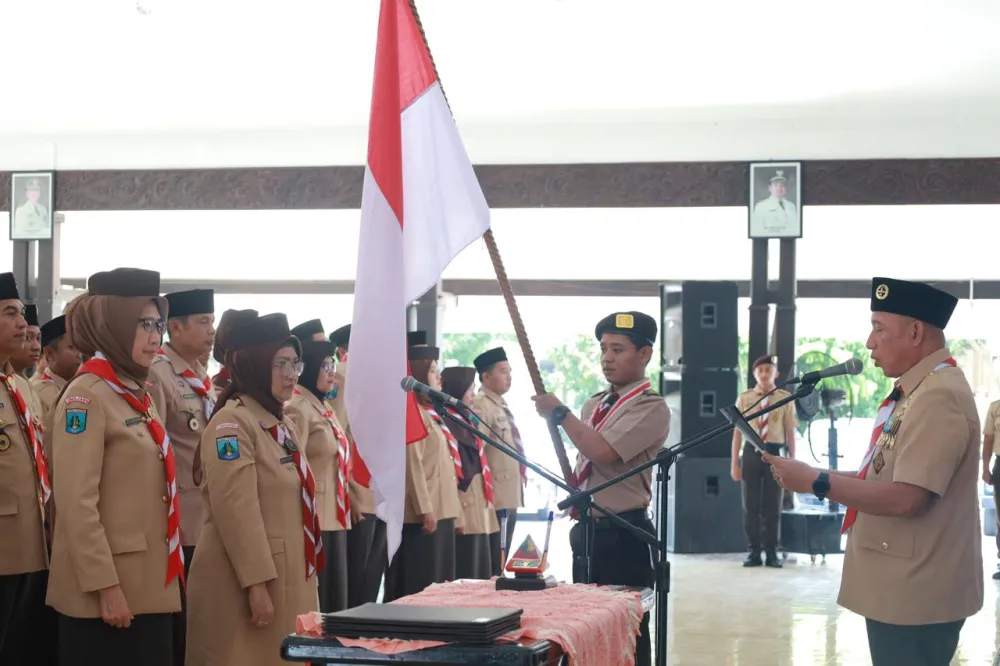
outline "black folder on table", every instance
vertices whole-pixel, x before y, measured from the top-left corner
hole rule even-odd
[[[324,635],[351,638],[393,638],[405,640],[429,640],[445,642],[480,643],[491,643],[506,634],[519,628],[523,609],[479,608],[368,603],[348,610],[323,615]]]

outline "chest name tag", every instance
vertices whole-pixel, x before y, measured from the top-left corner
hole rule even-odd
[[[124,426],[129,427],[138,424],[142,422],[142,417],[137,415],[136,417],[132,417],[124,420]]]
[[[290,455],[280,458],[279,463],[279,464],[292,463],[294,462],[294,457],[291,455]]]
[[[83,409],[68,409],[66,412],[66,432],[70,434],[79,434],[85,432],[87,425],[87,410]]]
[[[197,398],[197,395],[193,393],[188,393],[190,394],[183,394],[182,397],[184,399],[193,399]]]

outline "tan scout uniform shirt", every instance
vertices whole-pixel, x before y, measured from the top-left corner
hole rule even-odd
[[[587,483],[588,487],[593,487],[630,470],[636,466],[652,459],[658,454],[669,432],[670,414],[664,399],[654,391],[650,390],[611,415],[600,433],[621,459],[609,465],[592,463],[592,472]],[[647,470],[596,494],[594,500],[615,513],[647,508],[651,499],[652,468]],[[605,392],[589,398],[581,411],[581,420],[589,425],[591,416],[605,396]],[[646,379],[620,389],[619,394],[623,396]]]
[[[257,666],[283,666],[279,648],[284,637],[296,630],[296,616],[318,610],[317,576],[306,577],[302,507],[302,484],[291,457],[265,429],[277,425],[279,420],[247,395],[232,399],[216,413],[202,436],[200,451],[204,473],[203,493],[206,501],[206,520],[189,573],[186,666],[215,666],[246,664]],[[247,587],[265,582],[274,610],[274,619],[265,627],[251,626]],[[288,418],[284,420],[301,452],[304,447],[293,423]]]
[[[52,432],[52,417],[56,401],[67,381],[49,370],[52,380],[41,380],[41,374],[38,374],[30,380],[34,393],[38,410],[38,415],[42,422],[46,433]],[[51,457],[50,437],[45,437],[45,452]]]
[[[166,358],[157,357],[149,373],[149,393],[174,447],[181,522],[181,541],[183,546],[196,546],[204,520],[204,510],[201,492],[193,477],[193,472],[196,452],[207,423],[204,401],[180,374],[189,368],[200,378],[206,378],[207,374],[201,364],[196,362],[194,367],[190,367],[169,345],[163,345]],[[191,428],[192,420],[196,428]]]
[[[342,531],[346,527],[338,521],[337,515],[338,507],[337,503],[339,476],[339,443],[332,427],[340,427],[339,422],[326,420],[323,415],[328,407],[305,387],[297,386],[297,392],[285,407],[286,413],[294,423],[301,439],[305,440],[304,446],[315,480],[316,504],[322,531]],[[351,527],[349,511],[345,517],[347,521],[346,530]]]
[[[433,514],[437,520],[460,518],[461,512],[457,483],[457,476],[449,445],[441,429],[421,407],[421,414],[429,436],[406,446],[407,461],[406,474],[406,500],[404,508],[404,523],[421,523],[423,514]],[[461,520],[456,520],[456,526],[462,526]]]
[[[523,485],[520,473],[520,464],[514,459],[492,446],[487,445],[486,455],[493,476],[495,505],[495,509],[515,509],[523,506]],[[481,389],[473,401],[473,409],[488,428],[484,427],[483,431],[496,440],[516,450],[514,440],[509,411],[507,404],[502,396],[486,389]]]
[[[167,523],[168,500],[163,456],[139,414],[99,376],[88,374],[75,377],[66,388],[55,410],[54,427],[51,435],[54,460],[59,469],[58,481],[54,483],[54,496],[60,517],[56,522],[47,603],[66,616],[82,618],[101,618],[98,590],[120,584],[130,610],[134,615],[177,612],[181,609],[178,579],[165,586],[168,562]],[[138,395],[142,393],[135,383],[123,379],[123,383]]]
[[[29,440],[22,427],[13,401],[4,383],[0,382],[0,481],[0,575],[11,575],[40,571],[48,568],[48,553],[44,528],[44,512],[42,507],[35,463]],[[30,400],[29,381],[18,375],[12,374],[15,384],[26,400]]]
[[[767,414],[768,424],[768,429],[765,443],[772,444],[788,444],[785,440],[785,431],[788,425],[794,427],[798,424],[793,401]],[[763,394],[756,389],[752,389],[741,394],[738,398],[736,405],[741,412],[745,411],[760,400]],[[773,404],[789,396],[790,393],[782,389],[778,389],[768,397],[768,404]],[[750,422],[751,426],[760,434],[762,418],[757,418]],[[762,403],[758,403],[751,411],[756,412],[763,408]]]
[[[889,624],[910,625],[953,622],[976,614],[983,606],[984,584],[978,490],[979,470],[979,422],[972,391],[961,369],[949,367],[931,373],[935,367],[951,355],[947,350],[939,350],[921,361],[899,379],[904,395],[893,411],[900,424],[894,441],[876,451],[864,482],[869,483],[903,482],[924,488],[935,495],[925,514],[913,517],[882,517],[859,512],[847,543],[839,604],[865,617]]]
[[[983,428],[983,434],[996,437],[997,427],[1000,422],[1000,400],[991,403],[984,421]],[[1000,442],[994,440],[994,455],[1000,454]]]
[[[373,491],[354,480],[353,474],[348,483],[352,507],[363,514],[375,515],[375,503]],[[345,403],[347,362],[341,362],[338,367],[338,371],[344,378],[338,391],[337,397],[330,401],[331,406],[337,419],[345,428],[352,443],[353,439]]]

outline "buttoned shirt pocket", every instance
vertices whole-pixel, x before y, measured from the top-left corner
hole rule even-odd
[[[0,517],[17,515],[18,511],[18,504],[16,495],[0,487]]]
[[[892,530],[884,530],[876,534],[870,533],[852,534],[851,538],[858,538],[858,543],[862,548],[889,556],[904,559],[912,559],[915,546],[915,538],[912,533]]]

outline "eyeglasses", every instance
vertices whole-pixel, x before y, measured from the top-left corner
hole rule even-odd
[[[293,361],[282,359],[274,363],[273,367],[278,368],[283,375],[290,375],[299,376],[303,373],[304,365],[302,362],[297,360]]]
[[[328,373],[334,372],[336,369],[336,363],[331,361],[322,363],[319,367],[320,371]]]
[[[155,333],[163,335],[166,329],[166,323],[163,319],[155,318],[140,318],[138,322],[145,332],[150,334]]]

